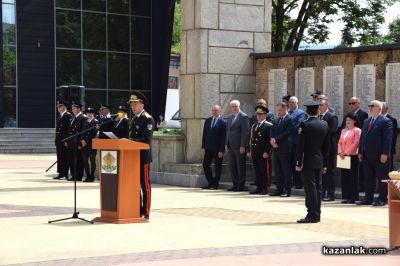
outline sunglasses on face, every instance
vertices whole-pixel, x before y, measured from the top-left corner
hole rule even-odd
[[[349,102],[348,105],[355,105],[357,103],[355,102]]]

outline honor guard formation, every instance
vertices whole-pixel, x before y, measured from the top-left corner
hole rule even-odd
[[[291,197],[292,189],[304,189],[307,214],[297,223],[318,223],[321,219],[321,201],[335,201],[335,175],[341,173],[342,204],[385,206],[387,202],[387,185],[379,181],[387,179],[389,171],[393,169],[393,155],[396,151],[397,120],[388,113],[388,104],[376,100],[369,102],[369,112],[362,110],[360,98],[351,97],[348,102],[349,110],[340,124],[334,110],[330,105],[328,97],[317,90],[303,104],[305,111],[299,108],[298,97],[288,95],[275,105],[274,113],[270,112],[264,99],[258,99],[253,113],[250,117],[241,110],[240,102],[236,99],[230,102],[230,113],[225,119],[221,115],[221,106],[213,105],[211,109],[211,116],[205,120],[202,137],[203,168],[207,184],[203,189],[219,189],[223,158],[227,160],[232,183],[228,191],[239,192],[246,190],[246,161],[250,159],[254,172],[254,189],[248,192],[254,195],[265,195],[284,198]],[[154,128],[165,123],[162,115],[156,125],[153,117],[143,108],[149,101],[141,92],[134,92],[128,101],[130,110],[123,104],[116,108],[117,114],[111,116],[111,106],[102,103],[96,117],[94,108],[88,107],[83,115],[81,104],[74,103],[70,106],[72,114],[67,111],[67,103],[62,101],[57,103],[58,117],[55,142],[57,150],[57,170],[59,174],[55,179],[66,179],[72,181],[94,182],[96,178],[96,150],[92,150],[92,139],[97,138],[109,138],[111,134],[117,138],[133,140],[151,145]],[[140,150],[141,216],[148,220],[150,215],[151,197],[151,187],[149,175],[152,157],[151,150]],[[271,191],[271,175],[273,171],[276,189]],[[374,200],[375,187],[378,182],[379,196]],[[365,197],[360,201],[359,192],[365,192]],[[71,137],[81,132],[76,138]],[[215,167],[213,172],[212,163]]]

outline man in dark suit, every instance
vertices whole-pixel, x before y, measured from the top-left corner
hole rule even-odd
[[[278,117],[274,121],[273,125],[271,138],[270,142],[272,146],[273,150],[275,175],[277,186],[277,191],[270,196],[290,197],[292,184],[290,167],[291,145],[291,136],[293,124],[293,119],[288,113],[288,108],[286,102],[282,102],[276,105],[276,110]]]
[[[72,177],[69,181],[82,181],[83,173],[83,164],[82,153],[80,149],[78,149],[78,144],[80,140],[80,137],[77,137],[76,140],[72,139],[68,141],[68,147],[69,161],[70,169]],[[69,133],[70,136],[77,134],[83,130],[83,126],[87,118],[81,111],[82,105],[77,103],[73,103],[72,108],[73,118],[70,124]]]
[[[360,139],[359,150],[359,160],[363,162],[364,175],[365,181],[365,199],[357,203],[357,205],[365,205],[384,206],[387,202],[387,184],[380,182],[380,181],[387,178],[390,168],[391,146],[392,145],[393,127],[392,122],[381,114],[382,108],[382,102],[375,100],[369,104],[370,112],[370,117],[365,121]],[[379,197],[373,203],[375,185],[377,180],[379,181]]]
[[[254,170],[256,178],[256,190],[250,192],[250,194],[257,194],[264,195],[268,193],[270,185],[269,160],[269,154],[271,149],[270,140],[270,131],[272,127],[272,124],[266,120],[267,116],[268,109],[261,105],[255,107],[255,111],[257,115],[257,121],[252,125],[250,130],[249,149],[248,156],[252,159],[253,165]]]
[[[388,113],[388,107],[386,102],[382,102],[383,107],[382,110],[382,115],[386,117],[391,120],[393,127],[393,132],[391,148],[390,167],[390,171],[393,171],[394,166],[393,165],[394,156],[396,153],[397,135],[398,128],[398,124],[397,119],[392,116],[389,114]]]
[[[121,139],[122,138],[126,138],[126,140],[129,136],[129,120],[127,116],[127,108],[124,106],[119,106],[117,110],[117,113],[118,115],[114,122],[114,127],[113,131],[114,135]]]
[[[336,134],[338,126],[338,117],[333,113],[329,111],[329,104],[327,100],[320,100],[319,113],[318,118],[327,122],[329,129],[329,134],[330,146],[328,160],[327,171],[323,174],[322,179],[322,189],[323,201],[334,201],[335,197],[335,191],[334,174],[335,162],[337,154],[337,141]]]
[[[108,139],[108,137],[102,132],[113,132],[114,128],[114,124],[112,119],[110,115],[110,111],[111,107],[110,106],[106,104],[102,104],[100,107],[99,111],[99,115],[95,117],[99,122],[99,138],[102,139]]]
[[[56,179],[68,178],[69,165],[68,162],[68,151],[66,142],[62,142],[60,141],[68,137],[68,133],[70,124],[72,119],[72,115],[67,111],[67,103],[63,101],[59,101],[57,105],[57,110],[60,116],[57,121],[56,128],[56,132],[55,141],[57,157],[57,172],[60,174],[56,177],[53,178]]]
[[[82,131],[88,130],[80,136],[80,142],[78,148],[80,148],[82,155],[84,169],[86,174],[86,178],[84,182],[94,182],[95,177],[94,175],[96,168],[96,158],[97,150],[92,148],[92,139],[96,137],[97,131],[98,120],[93,117],[95,112],[94,108],[88,107],[86,110],[87,119],[83,126]]]
[[[230,102],[232,114],[228,117],[227,122],[227,132],[225,145],[228,152],[228,162],[231,174],[233,185],[228,191],[243,191],[245,183],[246,175],[246,167],[245,163],[246,157],[246,149],[248,145],[249,133],[249,119],[247,115],[240,110],[240,103],[237,99]]]
[[[203,165],[205,176],[208,182],[207,186],[203,187],[203,189],[218,189],[220,177],[221,177],[222,162],[224,154],[225,149],[226,127],[226,123],[220,114],[221,112],[221,107],[218,105],[214,105],[212,108],[212,116],[206,119],[203,130],[202,141]],[[215,177],[213,177],[212,171],[210,166],[214,160],[215,172]]]
[[[320,221],[322,188],[321,187],[321,172],[326,171],[329,148],[329,128],[326,122],[318,119],[317,114],[320,102],[309,100],[304,103],[307,108],[308,119],[302,122],[298,130],[298,140],[296,150],[296,171],[301,172],[305,193],[305,202],[307,209],[307,213],[306,217],[297,221],[299,223],[316,223]]]

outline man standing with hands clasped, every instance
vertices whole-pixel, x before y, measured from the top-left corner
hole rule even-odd
[[[318,119],[317,114],[320,103],[319,101],[308,100],[304,104],[307,108],[306,112],[308,117],[303,123],[302,121],[298,130],[298,135],[296,151],[296,171],[301,172],[305,193],[305,204],[307,208],[307,213],[306,217],[297,221],[299,223],[317,223],[320,221],[321,209],[321,198],[322,194],[321,179],[321,173],[325,173],[327,169],[327,164],[329,148],[329,128],[326,122]]]
[[[221,177],[222,162],[224,154],[225,149],[226,127],[226,123],[220,115],[221,111],[221,107],[218,105],[214,105],[212,108],[212,116],[206,119],[203,130],[202,141],[202,152],[204,156],[203,161],[203,167],[206,178],[208,182],[208,185],[203,187],[203,189],[218,189],[220,177]],[[215,169],[215,177],[213,177],[211,166],[212,161],[214,161]]]

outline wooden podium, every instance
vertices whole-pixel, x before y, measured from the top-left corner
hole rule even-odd
[[[123,139],[93,139],[92,148],[98,150],[98,168],[100,184],[101,216],[94,219],[93,221],[109,223],[140,223],[147,221],[140,217],[140,150],[149,149],[149,145],[144,143]]]
[[[389,222],[389,244],[390,248],[396,248],[400,247],[400,191],[398,186],[397,188],[395,184],[394,184],[389,181],[387,181],[388,185],[388,200]]]

